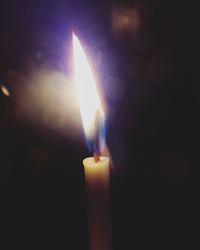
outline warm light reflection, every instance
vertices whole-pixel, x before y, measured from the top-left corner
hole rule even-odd
[[[10,96],[10,93],[7,87],[3,85],[1,85],[1,89],[2,93],[6,96]]]
[[[85,134],[88,139],[94,138],[97,124],[95,123],[103,120],[104,120],[104,115],[100,101],[94,77],[92,73],[91,69],[86,56],[82,47],[76,35],[73,34],[73,45],[74,59],[75,81],[77,94],[80,107],[81,116],[83,124]]]
[[[121,5],[119,6],[115,6],[112,8],[111,17],[111,22],[112,30],[114,34],[122,34],[127,33],[130,35],[134,35],[134,33],[138,30],[139,26],[139,15],[137,9],[136,9],[133,7],[128,7]]]

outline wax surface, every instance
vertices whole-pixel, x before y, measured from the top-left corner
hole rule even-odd
[[[105,168],[109,168],[109,158],[104,156],[101,156],[99,161],[97,162],[95,162],[94,157],[90,157],[83,160],[83,163],[84,167],[88,169],[88,168],[92,169],[88,171],[100,171]]]

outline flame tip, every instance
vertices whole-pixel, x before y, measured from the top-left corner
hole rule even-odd
[[[74,32],[72,32],[73,43],[78,41],[78,38]]]

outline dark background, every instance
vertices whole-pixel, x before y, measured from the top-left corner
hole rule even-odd
[[[195,207],[190,191],[190,184],[195,175],[194,171],[198,163],[198,124],[199,63],[200,53],[199,27],[200,5],[197,1],[156,1],[151,0],[131,1],[75,1],[59,0],[55,1],[9,0],[0,3],[0,84],[7,87],[10,92],[9,98],[0,92],[0,171],[2,182],[0,207],[1,205],[2,250],[4,240],[8,249],[11,244],[19,248],[47,249],[52,246],[57,249],[87,249],[87,225],[84,178],[82,159],[89,155],[80,130],[75,138],[64,136],[55,129],[29,120],[26,113],[22,114],[24,119],[19,118],[16,111],[16,102],[22,83],[22,79],[36,69],[43,68],[71,75],[71,34],[72,28],[93,51],[96,64],[96,71],[100,80],[108,108],[107,127],[107,142],[114,164],[111,170],[111,211],[113,250],[132,249],[191,249],[195,239],[196,231],[194,225],[196,218]],[[115,8],[133,9],[138,16],[133,30],[126,31],[125,28],[117,32],[113,31],[111,17]]]

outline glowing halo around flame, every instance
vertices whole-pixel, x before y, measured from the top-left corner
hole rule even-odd
[[[105,123],[104,112],[100,100],[97,89],[95,80],[87,58],[83,49],[80,42],[75,34],[73,32],[73,45],[74,63],[75,79],[76,90],[78,98],[83,126],[85,135],[88,140],[97,140],[102,149],[104,142],[105,130],[104,121]]]

